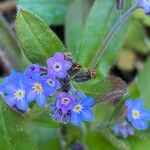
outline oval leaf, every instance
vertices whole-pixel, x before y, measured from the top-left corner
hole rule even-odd
[[[28,129],[28,124],[27,120],[24,119],[19,113],[14,111],[10,108],[7,107],[5,103],[4,103],[2,99],[0,99],[0,119],[1,117],[0,126],[0,131],[1,135],[0,142],[0,149],[6,150],[10,149],[9,150],[15,149],[13,150],[20,150],[18,149],[25,150],[29,149],[31,150],[35,150],[37,149],[35,143],[34,139],[31,133],[29,127]]]
[[[125,24],[114,37],[106,51],[102,55],[98,56],[96,56],[98,51],[100,51],[100,48],[106,37],[111,30],[114,25],[121,15],[119,11],[117,10],[115,2],[111,0],[96,0],[91,10],[87,20],[83,34],[82,40],[79,47],[78,59],[83,65],[87,67],[92,66],[96,66],[96,64],[99,64],[98,68],[99,72],[101,72],[106,75],[110,67],[116,58],[119,51],[120,51],[126,31],[127,26]],[[122,13],[124,13],[130,5],[130,0],[126,0]],[[98,57],[98,60],[95,60],[95,57]]]
[[[20,9],[17,15],[17,19],[16,23],[17,27],[17,34],[19,38],[20,43],[23,50],[28,59],[33,63],[38,63],[45,64],[47,59],[51,56],[57,51],[64,51],[64,49],[63,45],[59,39],[52,30],[51,30],[39,19],[29,12],[28,12],[24,10]]]

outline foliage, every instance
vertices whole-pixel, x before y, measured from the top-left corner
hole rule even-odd
[[[65,52],[72,51],[73,59],[81,64],[85,70],[91,68],[96,70],[97,74],[96,78],[84,83],[79,83],[71,82],[74,86],[82,90],[85,94],[93,96],[96,100],[96,102],[106,102],[93,108],[95,117],[93,121],[87,125],[82,124],[80,128],[73,127],[70,125],[65,125],[59,124],[50,119],[49,111],[49,107],[41,108],[33,104],[29,111],[23,113],[10,108],[0,99],[0,117],[1,115],[0,129],[2,137],[0,141],[0,149],[13,149],[17,150],[22,149],[42,149],[46,150],[50,148],[57,149],[66,149],[72,147],[73,144],[78,142],[85,147],[87,147],[92,150],[98,150],[102,148],[106,149],[119,149],[123,150],[131,149],[139,150],[143,149],[147,150],[149,147],[148,137],[150,136],[149,128],[146,133],[144,132],[136,132],[134,136],[126,139],[122,139],[115,136],[110,127],[115,120],[126,97],[132,98],[141,97],[145,103],[145,107],[150,109],[149,101],[150,97],[149,93],[150,85],[149,79],[150,73],[149,64],[150,66],[150,58],[148,55],[150,50],[149,37],[146,32],[145,27],[150,25],[150,19],[142,12],[137,12],[143,10],[138,10],[132,17],[130,21],[125,22],[121,28],[113,38],[106,50],[102,51],[101,47],[106,37],[113,27],[115,23],[123,13],[124,14],[131,6],[130,0],[125,1],[123,9],[117,11],[115,2],[111,0],[95,0],[92,5],[88,0],[43,0],[17,0],[18,6],[18,10],[16,20],[16,26],[17,38],[13,34],[3,17],[0,16],[0,33],[4,35],[0,37],[0,48],[4,49],[13,68],[23,71],[25,67],[32,63],[36,63],[45,65],[47,59],[52,56],[58,51]],[[118,78],[108,76],[111,68],[115,63],[124,71],[132,71],[136,64],[137,52],[147,57],[146,62],[142,64],[142,68],[138,73],[133,82],[128,85],[128,94],[122,99],[127,90],[127,85]],[[65,47],[58,37],[47,25],[51,25],[53,24],[64,24],[65,28]],[[112,101],[117,99],[121,100],[116,107]],[[128,60],[129,67],[125,64]],[[127,58],[127,54],[131,56]],[[130,57],[134,58],[130,61]],[[111,95],[111,99],[108,95],[107,94]],[[121,60],[123,63],[120,65]],[[113,93],[115,90],[115,96]]]

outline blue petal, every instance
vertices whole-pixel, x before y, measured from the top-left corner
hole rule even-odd
[[[57,77],[61,78],[65,78],[67,75],[67,71],[63,70],[58,72],[57,73]]]
[[[64,54],[60,52],[56,52],[54,56],[55,58],[56,59],[62,61],[64,61]]]
[[[25,100],[21,100],[17,102],[17,108],[24,111],[27,110],[28,106],[28,102]]]
[[[136,99],[135,100],[133,105],[135,106],[133,107],[137,109],[140,110],[144,108],[144,104],[142,99],[140,98]]]
[[[131,110],[130,112],[128,112],[126,116],[127,116],[128,121],[132,122],[133,118]]]
[[[146,110],[143,110],[141,114],[141,118],[144,120],[150,120],[150,111]]]
[[[28,93],[26,95],[26,99],[30,102],[34,101],[36,97],[36,93],[34,92],[35,91],[31,89],[25,93]]]
[[[63,63],[63,67],[65,70],[69,70],[71,68],[72,64],[70,61],[68,61],[64,60]]]
[[[45,92],[47,96],[53,96],[54,95],[56,91],[55,88],[52,87],[48,85],[45,85],[44,88]]]
[[[143,119],[139,119],[137,120],[133,120],[132,123],[135,128],[139,130],[144,130],[148,127],[148,123],[147,122],[142,120]]]
[[[17,101],[15,97],[16,96],[8,95],[5,97],[5,100],[9,106],[11,106],[15,105]]]
[[[74,112],[72,112],[71,115],[71,123],[76,126],[80,126],[81,122],[81,120],[80,115]]]
[[[36,72],[35,71],[32,75],[33,80],[38,81],[40,81],[41,77],[39,73]]]
[[[37,104],[42,107],[43,106],[46,104],[46,100],[47,100],[45,95],[42,93],[43,94],[38,94],[36,97]]]
[[[88,108],[92,106],[93,104],[94,106],[94,99],[91,97],[86,97],[85,99],[81,100],[81,103],[83,107]]]
[[[16,92],[16,87],[12,84],[6,84],[8,85],[4,85],[4,90],[5,90],[7,94],[12,94]]]
[[[128,108],[128,110],[131,110],[133,107],[133,100],[131,99],[127,99],[125,102],[125,104]]]
[[[84,121],[92,121],[93,117],[93,114],[91,110],[87,109],[83,109],[81,112],[81,119]]]

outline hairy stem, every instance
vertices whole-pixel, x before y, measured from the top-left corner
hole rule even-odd
[[[118,31],[122,25],[131,15],[138,7],[138,4],[137,3],[131,7],[125,14],[121,16],[114,26],[109,33],[103,42],[102,45],[93,58],[90,64],[91,69],[92,68],[95,68],[98,62],[98,60],[103,54],[110,43],[113,37]]]

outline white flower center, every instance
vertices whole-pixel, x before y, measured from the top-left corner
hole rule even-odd
[[[138,119],[140,116],[140,112],[138,110],[134,109],[133,111],[132,109],[132,115],[134,119]]]
[[[67,105],[70,101],[71,100],[67,97],[63,98],[62,97],[61,103],[65,105]]]
[[[61,70],[62,68],[62,64],[59,62],[57,62],[53,64],[53,69],[57,72]]]
[[[77,113],[81,112],[82,108],[83,109],[82,105],[78,104],[75,106],[74,105],[73,111]]]
[[[47,84],[50,86],[55,86],[55,81],[51,79],[47,79]]]
[[[22,89],[18,89],[15,94],[14,94],[17,100],[23,100],[23,99],[25,96],[25,91]]]
[[[33,87],[33,88],[35,91],[36,92],[39,94],[43,92],[43,88],[41,84],[37,82],[36,82]]]

